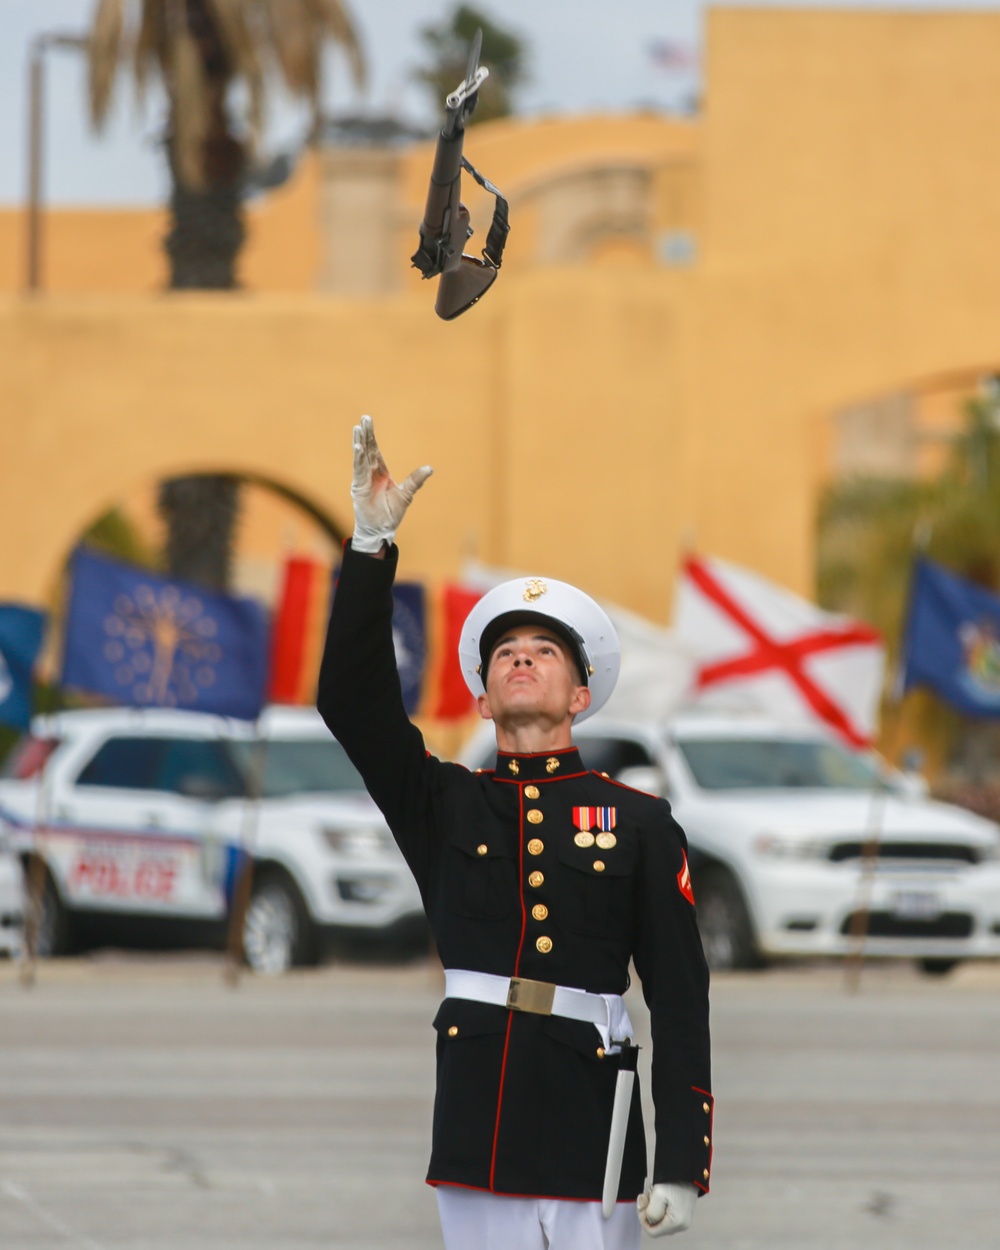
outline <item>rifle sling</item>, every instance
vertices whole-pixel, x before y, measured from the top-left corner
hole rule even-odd
[[[482,188],[495,197],[496,202],[491,224],[482,254],[488,263],[498,270],[501,266],[502,256],[508,233],[510,229],[508,217],[508,203],[498,188],[476,170],[463,155],[462,166]]]

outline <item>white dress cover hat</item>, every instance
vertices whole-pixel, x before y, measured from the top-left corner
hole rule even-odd
[[[591,706],[574,719],[579,722],[594,714],[607,702],[617,681],[620,667],[620,642],[610,618],[595,600],[572,585],[557,580],[532,577],[507,581],[487,592],[472,609],[463,625],[459,646],[460,661],[464,679],[474,698],[486,693],[484,680],[491,650],[502,630],[520,623],[536,621],[549,624],[573,650],[583,681],[591,691]]]

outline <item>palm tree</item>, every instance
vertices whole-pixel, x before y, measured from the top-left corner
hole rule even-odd
[[[170,289],[234,289],[237,285],[236,260],[245,236],[242,205],[253,146],[262,126],[268,84],[280,77],[290,91],[311,103],[316,134],[321,94],[321,64],[324,39],[331,38],[347,53],[356,86],[363,85],[365,68],[355,28],[341,0],[98,0],[89,39],[89,91],[91,118],[98,129],[107,118],[121,68],[130,68],[140,98],[151,73],[159,76],[169,101],[165,145],[171,177],[171,226],[164,244],[170,261]],[[240,480],[230,475],[209,474],[170,479],[161,484],[158,505],[167,527],[166,564],[169,575],[221,590],[228,586],[234,536],[239,510]],[[231,110],[231,88],[243,85],[247,102],[245,121],[238,125]]]
[[[152,72],[160,78],[169,102],[165,144],[172,182],[171,202],[172,226],[166,240],[172,289],[231,289],[237,285],[235,263],[244,235],[242,200],[250,156],[263,122],[268,85],[280,77],[292,93],[310,102],[316,123],[320,104],[322,48],[329,37],[347,52],[356,86],[364,84],[365,67],[355,29],[342,0],[98,0],[89,39],[89,95],[92,120],[97,129],[106,121],[121,68],[130,68],[140,99]],[[229,97],[236,83],[245,87],[247,103],[244,125],[235,122]]]

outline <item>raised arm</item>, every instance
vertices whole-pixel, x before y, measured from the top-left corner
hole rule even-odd
[[[417,873],[422,852],[419,828],[426,811],[430,766],[421,736],[406,715],[395,659],[392,632],[392,585],[399,552],[391,542],[412,498],[431,472],[428,466],[414,472],[399,486],[392,480],[376,441],[370,417],[354,428],[354,478],[351,490],[355,513],[355,534],[346,546],[320,673],[316,705],[325,721],[350,756]]]

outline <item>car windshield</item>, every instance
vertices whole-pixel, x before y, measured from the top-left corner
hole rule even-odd
[[[365,791],[364,783],[340,744],[331,738],[322,739],[309,737],[299,739],[287,738],[266,740],[264,770],[263,798],[278,798],[307,794]],[[255,746],[253,742],[233,742],[231,746],[242,770],[246,773],[251,769]]]
[[[708,790],[733,790],[801,788],[832,790],[853,790],[870,789],[879,782],[879,773],[871,759],[834,743],[783,739],[733,739],[679,740],[678,745],[699,787]]]

